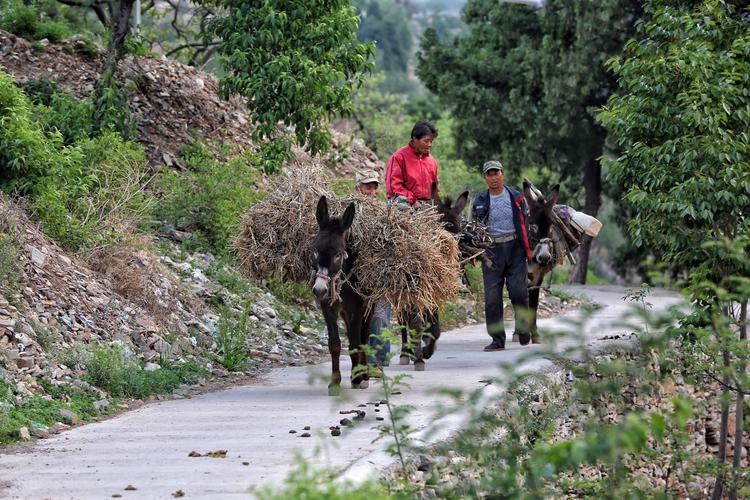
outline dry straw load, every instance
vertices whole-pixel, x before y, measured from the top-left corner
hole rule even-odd
[[[421,312],[436,310],[456,295],[460,286],[459,251],[455,237],[442,228],[439,215],[435,210],[405,211],[356,194],[337,198],[328,187],[328,180],[321,169],[307,166],[295,169],[294,173],[277,179],[266,199],[252,207],[243,218],[235,245],[243,270],[251,276],[261,278],[276,274],[287,280],[306,282],[311,278],[311,242],[318,229],[315,217],[316,204],[322,194],[328,198],[331,217],[340,216],[351,201],[357,206],[349,242],[350,248],[357,256],[354,272],[358,280],[356,287],[361,293],[374,301],[383,297],[397,310],[408,308]]]

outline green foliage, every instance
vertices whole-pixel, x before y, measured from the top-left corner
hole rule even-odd
[[[26,81],[21,87],[32,103],[36,105],[35,111],[38,116],[37,120],[42,124],[45,132],[49,135],[59,133],[62,137],[64,145],[71,145],[80,140],[91,137],[93,133],[92,114],[93,110],[91,104],[85,100],[78,100],[72,93],[60,90],[55,82],[45,78]]]
[[[235,156],[226,161],[218,160],[205,145],[198,144],[186,148],[181,155],[188,169],[186,172],[167,170],[160,173],[156,180],[156,188],[163,194],[155,203],[153,213],[155,218],[166,222],[175,228],[192,231],[194,235],[194,243],[199,247],[221,254],[228,254],[231,250],[231,242],[236,232],[242,214],[261,198],[255,185],[257,174],[255,166],[258,158],[246,154]]]
[[[246,366],[248,358],[248,345],[249,329],[248,318],[250,307],[249,302],[245,308],[239,315],[235,314],[228,310],[225,310],[220,317],[218,325],[218,333],[216,337],[217,347],[215,357],[216,361],[230,371],[242,371]]]
[[[279,488],[265,487],[256,492],[256,496],[261,500],[283,500],[290,499],[323,500],[372,500],[403,499],[404,497],[397,495],[393,497],[380,483],[369,481],[357,486],[346,484],[340,484],[334,481],[336,475],[335,471],[317,470],[302,460],[298,460],[296,467],[288,477],[283,487]]]
[[[34,187],[34,196],[32,205],[46,232],[68,247],[78,250],[89,250],[119,241],[121,237],[135,230],[148,210],[151,199],[144,189],[147,178],[143,149],[132,143],[123,141],[116,133],[106,133],[95,138],[81,141],[71,148],[66,149],[66,163],[50,170],[49,174],[38,180]]]
[[[129,109],[128,102],[131,92],[128,88],[119,86],[114,77],[114,72],[111,68],[104,71],[100,78],[92,95],[93,117],[93,127],[95,132],[100,133],[113,130],[127,140],[135,140],[137,136],[137,117]]]
[[[102,346],[93,349],[85,355],[83,362],[87,373],[86,378],[92,384],[106,391],[112,396],[144,398],[154,394],[168,393],[185,383],[196,383],[199,378],[206,376],[206,369],[192,362],[174,363],[164,361],[159,369],[152,371],[147,371],[122,348],[117,346]]]
[[[30,40],[39,40],[46,39],[54,44],[72,35],[72,31],[67,24],[61,21],[51,19],[44,11],[40,12],[33,5],[25,5],[22,0],[5,0],[4,6],[0,7],[0,28]]]
[[[5,189],[16,189],[26,193],[36,179],[63,161],[61,153],[61,138],[55,135],[46,136],[43,130],[34,119],[33,106],[21,89],[16,86],[13,78],[0,70],[0,181]]]
[[[275,274],[267,279],[267,287],[276,298],[282,302],[288,304],[301,304],[310,303],[314,298],[310,287],[307,283],[302,283],[285,280]]]
[[[368,60],[374,47],[359,42],[356,38],[358,19],[350,2],[342,0],[329,1],[287,0],[273,2],[249,3],[242,0],[220,0],[218,4],[225,9],[225,15],[217,17],[210,23],[207,35],[221,39],[216,51],[222,56],[222,64],[228,75],[220,81],[224,94],[241,94],[249,102],[251,119],[258,124],[254,135],[265,138],[278,137],[278,122],[293,127],[297,144],[306,146],[313,153],[325,151],[330,143],[330,135],[324,123],[339,114],[350,114],[352,92],[361,81],[361,73],[372,68]]]
[[[100,415],[93,407],[93,403],[100,399],[99,395],[93,390],[74,387],[69,385],[59,386],[53,386],[42,381],[41,383],[51,398],[46,398],[36,394],[29,396],[22,396],[7,382],[0,378],[0,446],[16,441],[18,437],[15,433],[18,428],[24,426],[30,429],[34,423],[50,426],[61,420],[59,410],[64,408],[74,412],[83,421],[88,421]]]
[[[398,72],[405,80],[413,44],[408,15],[405,8],[393,0],[360,0],[354,3],[358,10],[358,14],[362,19],[359,26],[358,35],[359,40],[363,42],[375,42],[377,48],[375,52],[376,67],[379,71]]]
[[[746,132],[750,127],[750,114],[747,110],[750,100],[750,41],[745,20],[732,6],[716,1],[708,1],[693,9],[687,6],[666,6],[654,1],[648,5],[649,20],[638,25],[643,38],[628,43],[626,58],[611,60],[610,66],[619,79],[624,95],[612,97],[598,117],[613,133],[625,151],[619,158],[606,160],[610,179],[622,187],[633,210],[630,233],[635,244],[658,248],[669,262],[680,269],[690,269],[695,292],[702,284],[695,274],[715,282],[739,272],[745,279],[750,275],[746,255],[750,230],[747,208],[750,204],[750,138]],[[731,249],[732,242],[740,246],[735,250]],[[739,259],[736,251],[746,256]]]
[[[13,300],[16,295],[20,292],[21,286],[21,273],[23,269],[20,258],[20,250],[17,238],[0,230],[0,290],[6,299]]]

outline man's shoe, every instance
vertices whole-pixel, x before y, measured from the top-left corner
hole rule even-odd
[[[519,343],[523,346],[528,345],[531,341],[531,335],[528,333],[521,333],[519,334],[518,335],[519,339]]]
[[[499,344],[493,341],[493,342],[486,346],[482,349],[486,352],[500,351],[505,350],[505,349],[504,345]]]

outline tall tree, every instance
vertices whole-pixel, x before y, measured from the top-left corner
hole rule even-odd
[[[461,14],[470,31],[467,36],[454,40],[440,41],[434,31],[427,30],[422,38],[417,73],[428,88],[442,98],[456,118],[456,128],[464,134],[459,143],[459,153],[469,164],[478,165],[490,157],[498,157],[514,167],[531,165],[546,166],[558,174],[569,192],[578,193],[581,185],[584,193],[583,211],[595,216],[601,205],[602,184],[600,158],[604,152],[606,133],[593,114],[616,88],[616,82],[604,64],[610,57],[621,53],[624,43],[634,32],[634,24],[641,14],[640,0],[604,0],[600,2],[577,0],[549,0],[542,9],[490,0],[470,0]],[[585,239],[578,256],[578,263],[571,277],[572,281],[585,283],[591,240]]]
[[[351,93],[362,81],[363,73],[371,69],[372,44],[361,44],[357,38],[358,18],[349,0],[285,0],[248,2],[244,0],[218,0],[226,13],[210,23],[208,35],[221,39],[216,51],[222,56],[222,64],[228,74],[221,81],[221,89],[226,94],[239,94],[246,97],[251,116],[257,124],[255,135],[260,138],[272,139],[278,136],[278,122],[294,127],[297,143],[316,153],[327,149],[331,140],[326,121],[340,114],[349,115],[352,110]]]
[[[358,32],[359,39],[363,42],[376,42],[376,66],[379,71],[406,73],[408,68],[409,59],[412,53],[413,43],[408,14],[405,8],[391,0],[366,0],[356,2],[362,20]]]
[[[734,2],[745,6],[740,10],[730,1],[679,2],[647,1],[649,20],[640,26],[642,40],[629,42],[626,57],[611,64],[623,89],[622,95],[612,97],[599,117],[613,133],[624,151],[617,159],[606,161],[610,178],[621,187],[633,209],[630,230],[635,244],[659,248],[665,259],[687,272],[686,294],[697,307],[698,325],[685,352],[696,352],[690,363],[692,371],[708,373],[710,381],[720,380],[722,388],[720,432],[716,479],[711,498],[724,498],[725,485],[730,488],[729,498],[736,498],[742,446],[742,424],[737,425],[733,465],[735,480],[727,481],[726,461],[730,391],[736,392],[736,422],[743,422],[744,397],[750,388],[747,372],[747,303],[750,296],[750,84],[750,27],[746,0]],[[706,364],[705,359],[716,359],[716,368]],[[742,312],[736,316],[736,304],[742,304]]]

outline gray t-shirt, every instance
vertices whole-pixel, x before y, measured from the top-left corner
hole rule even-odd
[[[511,199],[508,190],[504,188],[501,194],[497,195],[490,195],[490,211],[488,221],[488,230],[491,236],[504,236],[515,233],[515,227],[513,221],[513,214],[511,204]]]

